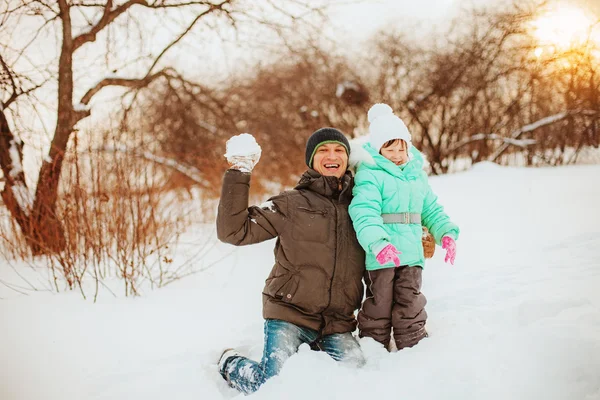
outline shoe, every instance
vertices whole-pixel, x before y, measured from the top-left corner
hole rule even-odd
[[[219,371],[225,378],[225,372],[224,370],[227,362],[231,357],[235,357],[240,356],[242,355],[234,349],[232,348],[226,348],[222,353],[217,364],[218,366]]]

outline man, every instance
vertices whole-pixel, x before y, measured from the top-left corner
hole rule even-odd
[[[217,235],[220,240],[235,245],[247,245],[278,237],[275,247],[275,264],[268,277],[263,292],[263,309],[265,340],[263,356],[259,363],[242,356],[233,349],[226,350],[219,361],[219,371],[231,386],[246,394],[254,393],[268,378],[278,374],[286,360],[304,343],[326,352],[336,360],[360,366],[365,362],[361,349],[352,334],[356,327],[355,310],[360,307],[363,294],[364,253],[357,240],[348,212],[352,192],[353,178],[347,169],[350,146],[344,135],[334,128],[322,128],[312,134],[306,145],[306,163],[309,168],[303,175],[295,188],[271,198],[267,207],[248,207],[249,184],[252,170],[261,153],[243,155],[248,152],[241,146],[239,152],[228,149],[227,156],[232,167],[225,172],[217,219]]]

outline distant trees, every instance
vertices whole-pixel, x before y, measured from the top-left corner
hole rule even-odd
[[[461,16],[461,22],[432,48],[407,44],[400,34],[383,35],[379,41],[375,55],[381,64],[374,81],[380,98],[386,99],[408,122],[416,142],[428,156],[434,173],[444,173],[459,159],[475,162],[484,160],[499,161],[514,153],[523,159],[521,164],[532,165],[547,163],[553,165],[572,161],[582,146],[598,146],[598,105],[599,83],[597,77],[599,43],[590,39],[580,46],[541,54],[529,24],[543,11],[543,6],[525,8],[515,4],[505,12],[475,12]]]
[[[330,55],[313,46],[289,53],[275,62],[253,68],[252,74],[244,74],[230,79],[224,88],[214,89],[201,85],[184,84],[176,87],[161,85],[152,97],[147,97],[143,115],[132,121],[133,125],[143,125],[145,131],[150,133],[147,147],[156,149],[157,154],[180,160],[201,170],[209,187],[219,190],[222,172],[226,166],[223,154],[225,141],[231,136],[240,132],[250,132],[256,137],[263,149],[261,161],[256,168],[256,174],[284,185],[292,185],[297,178],[298,171],[304,164],[303,148],[306,140],[313,131],[322,126],[334,126],[344,131],[350,136],[359,123],[368,100],[368,93],[356,71],[352,70],[343,58]],[[261,191],[260,181],[256,181],[252,190]]]
[[[208,149],[224,148],[226,138],[237,132],[247,131],[256,135],[265,151],[255,174],[289,185],[303,167],[301,150],[308,135],[319,126],[334,125],[352,136],[366,132],[366,111],[373,102],[388,102],[408,124],[418,147],[426,153],[434,173],[439,174],[485,160],[523,165],[553,165],[574,162],[583,148],[599,145],[598,71],[600,43],[590,35],[587,40],[568,48],[544,48],[534,34],[533,22],[546,12],[547,3],[516,3],[504,9],[494,10],[473,10],[464,12],[450,28],[435,40],[416,41],[408,39],[406,34],[386,28],[370,41],[370,50],[359,57],[342,57],[316,47],[303,52],[291,52],[285,57],[253,69],[240,78],[232,80],[211,94],[220,106],[189,113],[184,101],[176,107],[187,112],[170,127],[160,123],[160,130],[168,136],[170,143],[186,143],[180,150],[193,148],[195,139],[185,139],[177,128],[188,118],[198,118],[213,128],[188,126],[191,138],[202,137],[199,152],[209,157]],[[214,157],[218,169],[224,167],[220,152],[215,150]],[[161,104],[156,103],[156,112],[160,113]],[[590,28],[600,30],[600,23]]]

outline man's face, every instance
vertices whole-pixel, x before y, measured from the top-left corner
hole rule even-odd
[[[346,172],[348,164],[348,156],[345,147],[337,143],[327,143],[318,147],[313,158],[313,169],[315,170],[324,176],[334,176],[341,178]]]

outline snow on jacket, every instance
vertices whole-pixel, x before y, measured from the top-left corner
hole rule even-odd
[[[360,307],[363,294],[364,252],[357,240],[348,212],[352,191],[353,180],[349,171],[342,177],[342,191],[337,190],[338,179],[334,177],[325,177],[311,169],[305,172],[295,188],[273,197],[265,205],[248,207],[248,198],[250,175],[234,170],[228,170],[224,177],[217,219],[217,236],[222,241],[236,245],[246,245],[260,242],[277,237],[275,245],[275,264],[266,280],[263,292],[263,318],[268,319],[278,319],[319,331],[324,335],[355,331],[356,323],[354,312]]]
[[[408,164],[400,167],[384,157],[367,143],[362,146],[362,150],[353,151],[353,154],[359,154],[360,159],[351,161],[358,163],[353,192],[354,197],[349,208],[349,212],[359,241],[366,252],[366,270],[373,270],[394,266],[391,263],[381,266],[375,258],[378,252],[390,243],[403,253],[399,255],[402,265],[423,267],[425,262],[422,245],[422,224],[383,223],[382,214],[392,213],[420,213],[423,226],[427,227],[434,237],[437,244],[441,244],[442,237],[447,235],[457,240],[459,233],[459,227],[451,222],[429,185],[427,175],[423,168],[423,155],[416,149],[411,146]]]

